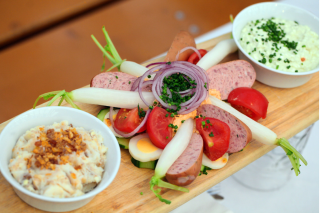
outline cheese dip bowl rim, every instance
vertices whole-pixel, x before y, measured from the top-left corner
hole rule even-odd
[[[239,40],[241,35],[242,30],[246,24],[257,19],[266,18],[272,18],[270,17],[280,18],[285,20],[298,21],[299,24],[308,26],[314,32],[319,35],[319,21],[318,17],[307,11],[292,5],[281,3],[268,2],[264,3],[260,3],[254,4],[242,10],[235,18],[233,23],[232,34],[235,42],[239,49],[239,57],[249,60],[253,65],[257,72],[257,76],[257,80],[266,83],[258,78],[260,69],[262,74],[263,71],[263,77],[265,78],[267,74],[265,73],[267,70],[273,72],[273,78],[277,76],[276,73],[280,74],[279,77],[284,75],[289,76],[305,76],[313,74],[319,71],[319,65],[314,69],[309,71],[301,72],[296,73],[283,71],[274,69],[263,64],[259,62],[252,57],[244,50],[240,44]],[[309,20],[313,20],[314,24],[309,24]],[[286,86],[283,88],[296,87],[294,86]],[[283,87],[279,85],[278,87]],[[311,75],[309,79],[310,81]]]
[[[0,150],[0,170],[5,179],[12,185],[14,190],[20,198],[30,205],[45,211],[55,211],[57,212],[73,210],[81,207],[89,202],[98,194],[107,188],[111,184],[119,170],[121,158],[120,148],[114,135],[104,123],[94,116],[84,111],[68,107],[58,106],[51,106],[49,107],[42,107],[24,112],[13,119],[5,126],[0,135],[0,146],[2,147]],[[60,122],[64,120],[67,121],[75,127],[83,127],[86,131],[93,130],[98,133],[103,137],[103,143],[108,149],[106,154],[107,158],[101,181],[97,185],[94,189],[80,196],[68,198],[52,198],[37,194],[28,190],[21,185],[15,179],[12,175],[8,167],[10,159],[12,159],[12,150],[21,136],[28,130],[37,126],[47,125],[51,125],[55,122]]]

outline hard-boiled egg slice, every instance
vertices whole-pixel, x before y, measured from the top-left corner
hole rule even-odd
[[[206,166],[212,169],[219,169],[225,166],[228,161],[228,155],[229,157],[228,153],[225,153],[222,157],[214,161],[211,161],[204,153],[203,156],[202,161],[202,165]]]
[[[154,146],[149,137],[147,133],[145,133],[136,136],[130,139],[129,144],[129,151],[132,157],[137,160],[141,162],[145,162],[152,161],[159,159],[160,155],[161,155],[163,150],[158,148]]]
[[[115,132],[113,127],[109,118],[109,115],[110,111],[105,115],[104,120],[104,122],[109,128],[116,137],[122,138],[124,137],[120,135]],[[113,120],[115,120],[116,116],[119,111],[120,110],[113,110]]]

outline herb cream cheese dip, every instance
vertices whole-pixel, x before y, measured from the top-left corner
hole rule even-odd
[[[48,126],[38,126],[29,130],[19,138],[12,152],[12,158],[9,164],[10,171],[14,178],[26,189],[37,194],[55,198],[64,198],[80,196],[94,188],[101,180],[105,165],[107,148],[103,144],[103,140],[102,136],[93,130],[87,131],[81,127],[74,127],[65,120],[60,123],[55,123]]]
[[[279,70],[289,72],[296,72],[294,73],[309,71],[315,69],[319,63],[319,37],[316,33],[311,31],[309,27],[300,25],[295,21],[290,21],[277,18],[272,18],[268,19],[261,19],[249,22],[243,29],[240,36],[240,44],[247,53],[257,61],[269,67]]]

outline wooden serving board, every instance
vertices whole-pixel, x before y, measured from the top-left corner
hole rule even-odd
[[[115,179],[110,186],[94,198],[90,203],[79,209],[71,212],[168,212],[174,209],[220,182],[276,147],[274,146],[266,146],[254,140],[241,152],[230,155],[228,164],[223,169],[209,171],[207,175],[199,176],[192,184],[187,187],[191,192],[185,193],[166,189],[162,189],[162,196],[172,201],[171,205],[167,205],[159,201],[149,188],[149,182],[154,173],[154,170],[140,169],[132,165],[130,156],[128,150],[121,150],[121,163],[119,171]],[[319,119],[319,75],[317,72],[309,82],[302,86],[290,89],[282,89],[270,87],[256,81],[253,87],[263,93],[269,101],[269,106],[266,120],[261,120],[260,123],[274,131],[280,137],[290,138]],[[19,199],[8,182],[7,182],[0,173],[0,212],[9,212],[13,213],[28,212],[42,212],[24,203]],[[231,34],[227,34],[202,43],[197,46],[200,48],[210,49],[220,41],[229,38]],[[83,104],[79,104],[80,108],[96,116],[102,106]],[[223,61],[230,61],[238,58],[237,52],[226,57]],[[8,123],[10,120],[0,124],[0,132]],[[152,61],[162,61],[164,58],[160,58]],[[139,195],[141,191],[144,195]]]

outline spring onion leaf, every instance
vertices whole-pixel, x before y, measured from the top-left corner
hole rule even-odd
[[[120,68],[121,64],[127,59],[122,60],[108,34],[108,33],[103,25],[103,27],[102,30],[104,34],[107,43],[104,48],[102,46],[93,35],[91,35],[92,39],[103,53],[104,55],[104,59],[102,67],[102,70],[104,70],[105,66],[105,58],[106,56],[113,65],[112,67],[107,70],[108,71],[109,71],[114,68],[117,67],[120,72]]]
[[[233,15],[231,13],[229,17],[230,18],[230,22],[233,23],[234,19],[233,20]],[[233,39],[233,36],[231,32],[230,38]]]
[[[47,106],[51,106],[54,101],[61,97],[60,102],[59,100],[58,106],[60,106],[63,101],[64,100],[72,106],[73,108],[80,109],[76,104],[74,104],[72,96],[72,92],[67,92],[64,90],[60,91],[55,91],[47,93],[45,93],[39,96],[36,100],[33,106],[33,108],[34,110],[36,106],[38,101],[42,98],[45,100],[47,100],[52,97],[53,97],[47,104]]]

